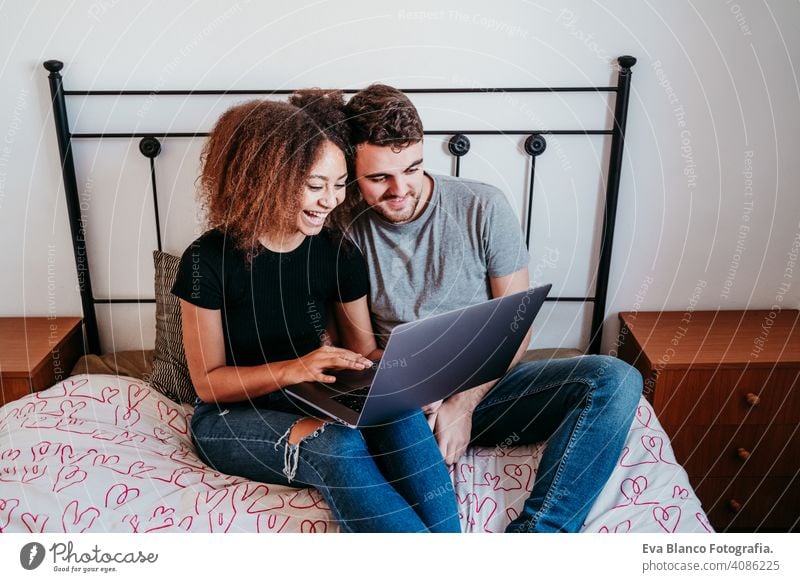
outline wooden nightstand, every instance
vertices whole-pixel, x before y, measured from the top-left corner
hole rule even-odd
[[[78,358],[83,354],[82,319],[75,317],[15,317],[11,318],[0,318],[0,406],[23,396],[48,387],[69,375]]]
[[[621,322],[619,357],[638,368],[644,379],[644,393],[671,439],[677,459],[684,465],[713,526],[719,531],[796,531],[800,526],[800,339],[800,310],[775,311],[752,311],[684,312],[632,312],[619,314]]]

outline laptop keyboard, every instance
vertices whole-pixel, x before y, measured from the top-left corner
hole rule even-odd
[[[365,400],[370,388],[369,386],[351,392],[332,397],[333,400],[342,404],[348,408],[356,412],[361,412],[364,406]]]

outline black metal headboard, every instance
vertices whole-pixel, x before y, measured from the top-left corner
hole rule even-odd
[[[451,135],[447,148],[455,160],[455,176],[459,175],[461,158],[470,151],[469,135],[528,135],[523,147],[530,158],[530,180],[527,199],[526,244],[530,243],[531,216],[536,158],[545,151],[547,144],[544,135],[608,135],[612,137],[607,178],[603,222],[594,297],[549,297],[548,301],[593,302],[589,353],[599,353],[604,319],[620,180],[631,78],[631,68],[637,62],[633,56],[622,56],[617,59],[619,68],[616,86],[600,87],[466,88],[402,89],[409,94],[484,93],[549,93],[594,92],[616,93],[612,127],[603,129],[473,130],[450,131],[440,130],[425,131],[425,135]],[[43,63],[48,74],[69,219],[85,325],[87,353],[100,353],[100,344],[95,305],[118,303],[153,303],[155,299],[95,298],[92,288],[83,218],[81,212],[72,145],[73,139],[140,138],[139,150],[150,162],[158,250],[161,250],[162,241],[158,208],[155,160],[161,150],[161,140],[172,138],[194,138],[208,136],[205,132],[187,132],[71,133],[66,106],[66,96],[242,95],[284,95],[293,93],[294,89],[266,90],[64,90],[62,73],[63,61],[49,60]]]

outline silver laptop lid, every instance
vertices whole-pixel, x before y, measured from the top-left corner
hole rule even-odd
[[[383,414],[383,408],[392,409],[412,408],[497,379],[504,375],[551,288],[550,284],[398,326],[392,332],[361,416],[363,421],[370,422],[373,416],[377,421]],[[393,403],[387,407],[388,399]]]

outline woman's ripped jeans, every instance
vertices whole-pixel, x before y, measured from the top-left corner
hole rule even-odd
[[[460,524],[452,483],[435,439],[422,412],[416,411],[384,425],[356,430],[335,422],[316,423],[313,430],[299,438],[292,430],[298,422],[307,417],[279,392],[267,399],[235,404],[198,404],[192,418],[192,435],[202,460],[219,471],[262,482],[299,487],[314,487],[322,494],[343,532],[460,532]]]

